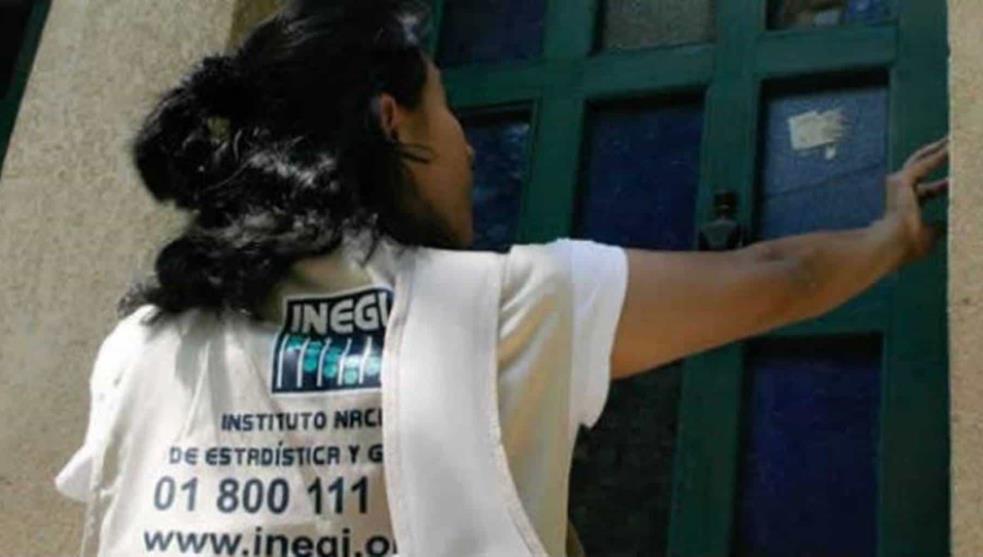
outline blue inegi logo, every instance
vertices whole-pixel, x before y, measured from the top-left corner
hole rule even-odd
[[[373,287],[328,297],[288,297],[284,324],[277,339],[273,354],[272,393],[290,393],[380,388],[382,354],[387,322],[393,296],[391,290]]]

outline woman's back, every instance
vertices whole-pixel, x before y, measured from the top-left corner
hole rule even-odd
[[[282,310],[259,322],[228,312],[222,320],[200,311],[189,311],[150,332],[143,340],[139,365],[132,367],[117,388],[119,407],[98,419],[112,430],[105,440],[108,457],[126,460],[121,465],[101,464],[102,483],[125,495],[103,519],[100,556],[196,545],[249,548],[250,554],[279,554],[280,547],[322,547],[373,555],[392,555],[397,551],[384,476],[381,373],[384,326],[392,310],[396,254],[385,245],[364,268],[342,253],[300,262],[271,295],[268,307]],[[498,401],[503,445],[518,496],[539,538],[549,555],[564,555],[568,472],[577,425],[598,415],[606,394],[608,367],[595,364],[604,353],[604,334],[612,337],[625,279],[621,249],[584,242],[559,242],[547,245],[517,247],[508,255],[498,314],[471,318],[498,321]],[[73,471],[67,466],[60,483],[66,494],[73,490]],[[589,327],[574,326],[573,314],[594,319]],[[593,367],[573,365],[575,354],[594,362]],[[454,454],[433,453],[434,468]],[[577,349],[595,344],[599,350]]]

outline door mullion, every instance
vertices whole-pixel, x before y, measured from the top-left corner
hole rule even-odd
[[[892,315],[887,332],[881,416],[878,535],[880,557],[908,555],[949,555],[949,465],[948,348],[946,285],[947,254],[944,240],[929,257],[899,271],[892,299]],[[898,60],[892,71],[890,99],[891,137],[889,152],[889,168],[899,168],[915,148],[946,133],[948,118],[947,64],[948,60],[946,3],[933,0],[898,0]],[[922,212],[927,221],[945,219],[946,199],[929,201]]]
[[[548,68],[557,68],[542,85],[541,93],[534,110],[534,129],[530,178],[523,194],[517,241],[522,242],[545,242],[572,234],[575,209],[581,138],[583,132],[584,102],[580,84],[582,62],[591,52],[597,0],[547,0],[547,10],[544,34],[543,61]]]
[[[547,0],[547,12],[545,33],[544,37],[543,58],[547,60],[559,60],[568,59],[581,60],[589,55],[592,47],[598,0]]]
[[[519,225],[518,242],[547,242],[559,237],[572,235],[576,197],[581,140],[584,116],[584,100],[580,95],[562,96],[555,92],[550,92],[541,100],[535,110],[533,158],[529,184],[524,193]]]
[[[674,488],[669,540],[669,555],[677,556],[730,555],[732,545],[739,462],[743,373],[743,343],[734,343],[688,358],[684,364],[673,480]],[[740,199],[736,218],[747,231],[752,223],[759,85],[754,71],[756,42],[764,27],[765,0],[720,0],[717,4],[717,35],[714,77],[707,95],[707,115],[700,188],[697,205],[697,224],[712,219],[712,201],[715,190],[732,189]]]
[[[440,32],[442,23],[443,9],[445,0],[428,0],[431,13],[430,22],[432,31],[429,37],[427,48],[428,53],[432,59],[436,59],[437,51],[439,44]]]

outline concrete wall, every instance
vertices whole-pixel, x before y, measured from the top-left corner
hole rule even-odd
[[[113,304],[137,269],[148,270],[156,247],[180,223],[176,213],[157,207],[143,191],[124,146],[156,94],[174,83],[185,67],[210,50],[224,48],[233,25],[234,0],[138,0],[112,1],[54,0],[8,152],[0,191],[0,456],[0,556],[71,555],[78,553],[82,505],[71,503],[54,490],[53,477],[82,440],[88,404],[87,381],[99,342],[114,323]]]
[[[951,136],[950,171],[952,178],[950,197],[948,246],[949,252],[950,367],[952,507],[952,555],[967,557],[983,556],[983,404],[983,265],[983,156],[983,68],[983,3],[978,0],[949,0],[949,15],[951,58],[950,83],[950,132]]]

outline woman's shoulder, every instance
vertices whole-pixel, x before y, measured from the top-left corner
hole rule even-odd
[[[614,285],[624,281],[627,271],[624,249],[620,246],[584,239],[576,239],[563,237],[546,243],[514,245],[506,255],[507,259],[503,295],[507,304],[510,297],[519,300],[549,298],[556,302],[577,306],[584,302],[583,297],[591,298],[598,288],[614,290]]]
[[[147,303],[139,306],[126,313],[117,315],[117,319],[107,334],[103,337],[97,356],[97,368],[118,370],[126,367],[127,363],[147,349],[151,344],[169,333],[173,336],[180,336],[190,327],[200,324],[204,321],[215,322],[220,318],[211,312],[204,311],[199,308],[189,308],[172,315],[156,305]]]
[[[569,281],[570,268],[567,253],[567,245],[564,240],[557,240],[547,243],[518,244],[511,247],[506,256],[507,281],[522,283],[530,282],[538,284],[557,286]]]
[[[418,257],[432,258],[439,268],[442,257],[447,264],[444,268],[452,270],[470,262],[499,268],[502,272],[501,291],[501,305],[504,311],[519,306],[551,304],[557,306],[568,306],[576,304],[575,296],[578,289],[577,285],[591,282],[592,277],[602,276],[608,271],[600,267],[613,265],[624,258],[621,247],[597,242],[592,240],[563,237],[548,242],[512,244],[506,251],[462,251],[427,248],[419,248],[414,251]]]
[[[146,304],[136,308],[125,314],[117,315],[118,319],[111,329],[101,340],[89,377],[89,387],[94,400],[104,397],[115,391],[132,363],[144,349],[152,326],[148,323],[160,308],[151,304]]]
[[[134,345],[148,335],[150,331],[160,323],[162,318],[166,317],[158,306],[151,304],[145,304],[133,309],[128,313],[117,315],[117,320],[103,340],[103,350],[109,350],[115,353],[121,352],[123,348]]]
[[[512,244],[506,251],[477,250],[452,250],[418,247],[412,251],[417,260],[423,259],[438,263],[442,258],[449,267],[470,263],[501,267],[503,272],[503,287],[507,291],[512,287],[523,285],[530,287],[557,286],[569,281],[570,266],[569,251],[573,241],[568,239],[559,239],[545,243]]]
[[[573,305],[573,284],[566,242],[562,239],[546,243],[515,244],[504,255],[504,268],[501,299],[501,308],[504,318],[513,315],[530,315],[530,309],[537,308],[532,314],[560,312]]]

